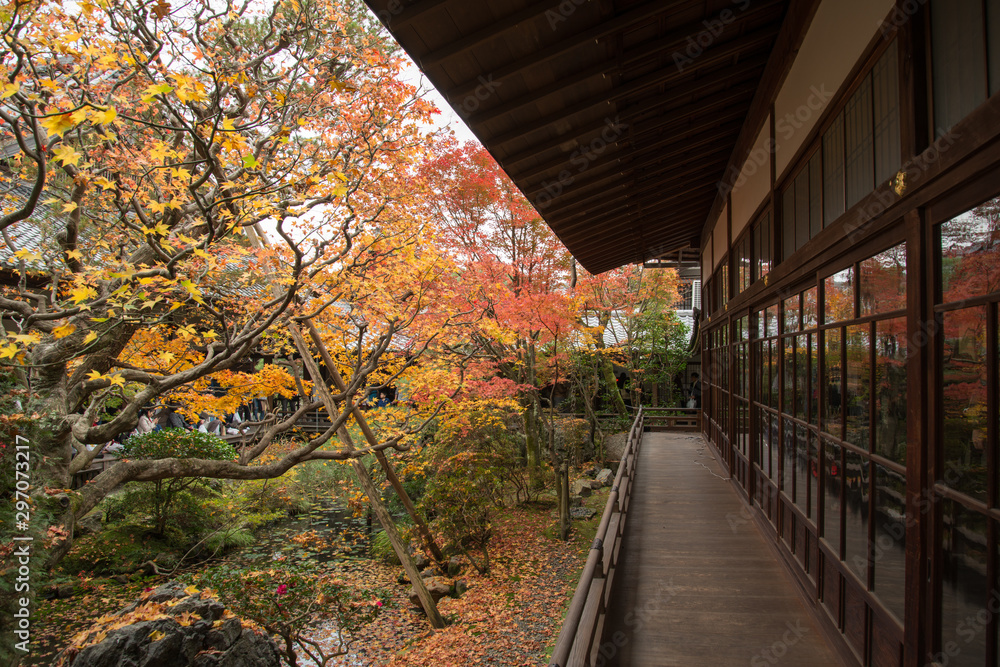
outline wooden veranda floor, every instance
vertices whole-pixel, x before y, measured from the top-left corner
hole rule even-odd
[[[639,455],[635,483],[602,653],[604,665],[669,667],[676,666],[785,665],[799,667],[836,667],[844,664],[821,631],[789,573],[779,561],[746,511],[741,514],[741,502],[700,434],[645,433]]]

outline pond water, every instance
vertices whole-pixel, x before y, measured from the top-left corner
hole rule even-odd
[[[353,558],[369,558],[371,539],[378,524],[363,517],[355,517],[353,509],[326,503],[315,505],[309,512],[284,519],[259,530],[256,543],[240,552],[241,559],[253,561],[262,560],[275,560],[284,556],[294,556],[297,561],[312,561],[318,564],[326,564]]]

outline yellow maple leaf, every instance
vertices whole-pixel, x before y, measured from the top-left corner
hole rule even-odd
[[[69,164],[77,166],[82,156],[71,146],[66,144],[61,144],[52,150],[55,159],[65,165]]]
[[[77,328],[75,324],[69,323],[53,329],[52,333],[56,339],[60,339],[68,336],[75,332]]]
[[[7,358],[14,358],[19,351],[19,348],[13,344],[9,344],[3,347],[0,347],[0,359]]]
[[[70,114],[57,114],[59,115],[50,116],[41,120],[41,124],[45,127],[49,134],[60,137],[77,125],[73,121]]]
[[[100,186],[104,190],[108,190],[114,188],[114,183],[108,179],[104,177],[98,177],[94,179],[94,183]]]
[[[99,380],[104,378],[105,376],[98,371],[94,370],[86,375],[88,380]]]
[[[75,202],[69,202],[64,204],[62,208],[62,212],[70,213],[78,208],[78,204]]]
[[[70,298],[73,303],[78,304],[89,299],[97,296],[96,290],[87,286],[81,286],[70,290]]]
[[[1,86],[0,87],[0,99],[6,99],[12,96],[17,93],[20,89],[20,85],[17,81],[13,83],[7,83]]]
[[[78,250],[68,250],[64,252],[68,259],[73,259],[78,260],[82,259],[82,252]]]
[[[116,119],[117,115],[116,109],[113,107],[109,107],[102,111],[96,111],[91,114],[91,120],[98,125],[108,125]]]
[[[161,631],[155,631],[150,634],[149,638],[151,642],[156,642],[162,640],[166,636],[165,632]]]
[[[147,102],[152,101],[157,95],[170,93],[173,89],[173,87],[165,83],[159,84],[151,84],[145,91],[146,94],[142,97],[142,101]]]
[[[92,331],[87,334],[84,340],[85,345],[90,343],[96,340],[98,336],[96,332]]]

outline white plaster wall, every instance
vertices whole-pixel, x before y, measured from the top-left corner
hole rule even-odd
[[[882,23],[894,5],[894,0],[824,0],[820,5],[786,79],[775,101],[776,174],[779,180],[810,132],[817,123],[835,94],[880,28]]]
[[[753,214],[770,193],[770,170],[771,158],[770,135],[770,115],[764,121],[763,127],[758,134],[750,153],[731,192],[732,218],[733,224],[732,237],[736,240],[749,222]]]
[[[713,269],[718,266],[728,251],[728,234],[727,230],[728,220],[728,206],[724,206],[720,215],[714,227],[713,235]]]

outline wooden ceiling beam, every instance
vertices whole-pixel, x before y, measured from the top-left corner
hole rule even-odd
[[[489,74],[491,81],[501,82],[528,69],[537,67],[578,48],[592,44],[596,41],[645,21],[655,16],[665,13],[669,15],[684,12],[702,6],[704,0],[690,0],[671,7],[664,8],[662,0],[652,0],[627,13],[589,29],[559,41],[545,48],[493,69]],[[482,84],[478,77],[459,84],[445,94],[448,101],[464,100]]]
[[[688,174],[695,170],[700,174],[706,171],[720,169],[725,159],[726,146],[722,145],[711,153],[692,155],[688,159],[675,162],[660,169],[642,174],[628,173],[623,175],[618,181],[606,184],[600,189],[593,186],[574,188],[565,191],[557,197],[552,197],[545,208],[553,208],[556,217],[549,216],[545,219],[558,220],[561,214],[588,204],[592,199],[604,197],[608,190],[627,188],[626,196],[634,198],[650,189],[673,191],[684,188],[674,185],[679,180],[683,182],[689,180]],[[591,192],[585,196],[571,199],[569,205],[558,207],[558,203],[561,199],[568,198],[573,194],[581,191]],[[680,172],[684,177],[677,179],[670,179],[670,172]],[[556,204],[556,208],[552,207],[552,203]]]
[[[731,136],[738,136],[741,125],[742,112],[738,109],[734,114],[740,117],[720,124],[713,123],[714,118],[702,125],[711,128],[693,136],[668,136],[659,141],[643,145],[641,150],[629,150],[617,145],[616,150],[610,154],[589,162],[583,172],[575,172],[573,187],[581,186],[588,187],[597,179],[578,178],[589,172],[594,172],[614,163],[620,163],[622,170],[635,170],[673,158],[689,151],[703,148]],[[544,179],[528,187],[522,187],[522,191],[530,200],[546,189],[545,185],[549,181]],[[572,163],[564,159],[557,166],[565,165],[569,167]]]
[[[646,225],[648,221],[664,222],[668,217],[671,222],[683,223],[692,227],[685,233],[694,234],[697,227],[699,211],[703,211],[706,204],[701,201],[679,206],[673,204],[669,211],[664,212],[662,207],[642,211],[641,215],[635,212],[619,212],[599,217],[588,218],[576,223],[571,227],[559,230],[558,234],[563,241],[568,244],[575,244],[581,239],[585,239],[592,235],[595,228],[603,228],[617,220],[627,220],[630,226]]]
[[[521,124],[516,128],[505,133],[486,138],[485,142],[495,149],[562,121],[581,112],[593,110],[601,106],[611,107],[606,112],[609,116],[614,113],[613,103],[620,98],[658,84],[664,75],[660,73],[655,73],[626,84],[608,94],[594,96],[529,123]],[[766,62],[766,57],[757,56],[731,67],[726,74],[727,78],[741,80],[744,75],[754,73],[763,68]],[[693,81],[688,85],[690,89],[695,90],[718,86],[719,80],[706,78]],[[606,118],[598,127],[606,126],[610,120]]]
[[[773,25],[767,25],[744,35],[710,45],[691,67],[685,69],[672,65],[650,73],[611,91],[611,99],[616,99],[635,91],[658,85],[667,85],[678,80],[688,78],[697,70],[708,68],[730,61],[734,55],[772,43],[780,27]],[[624,73],[624,67],[619,62],[609,67],[605,61],[567,76],[561,77],[555,82],[474,114],[469,119],[470,125],[479,125],[497,120],[519,109],[537,104],[539,100],[556,95],[564,95],[585,81],[600,75],[610,77]],[[693,24],[671,33],[666,40],[655,39],[622,55],[622,60],[639,60],[651,58],[660,52],[674,50],[686,46],[694,28]],[[698,23],[699,29],[704,30],[704,24]]]
[[[395,5],[402,5],[398,0],[388,0],[386,10],[373,6],[373,0],[364,0],[371,10],[388,29],[394,33],[421,16],[446,4],[450,0],[422,0],[397,11],[390,9]]]
[[[689,132],[744,117],[746,111],[732,102],[744,95],[740,94],[721,95],[723,109],[719,115],[710,115],[717,103],[710,103],[690,105],[690,110],[700,112],[693,126],[688,118],[671,118],[655,125],[651,124],[641,132],[633,132],[635,126],[627,122],[623,123],[629,131],[627,140],[617,144],[608,144],[598,159],[590,161],[591,168],[621,159],[624,152],[630,149],[629,157],[637,155],[666,146],[674,140],[673,132],[667,131],[660,132],[666,136],[651,142],[642,140],[642,136],[672,125],[674,131],[680,132],[682,127]],[[562,155],[547,162],[536,165],[521,171],[508,172],[518,183],[552,170],[557,170],[578,155],[584,155],[589,152],[578,147],[572,152],[565,151]]]
[[[445,46],[429,52],[420,58],[421,69],[434,67],[447,60],[469,52],[472,49],[499,37],[523,23],[532,22],[552,11],[555,11],[564,0],[548,0],[530,4],[521,10],[489,23],[483,27]]]

